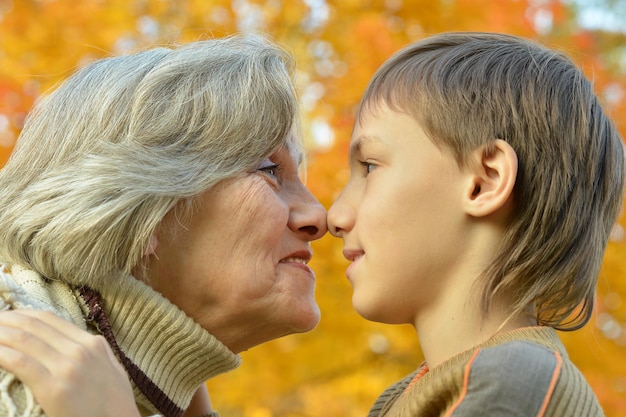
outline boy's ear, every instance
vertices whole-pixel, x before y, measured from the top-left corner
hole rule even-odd
[[[497,139],[491,143],[475,150],[467,167],[469,178],[469,184],[464,197],[464,206],[466,213],[474,217],[483,217],[496,212],[505,206],[512,196],[518,169],[518,159],[515,151],[508,143],[501,139]]]

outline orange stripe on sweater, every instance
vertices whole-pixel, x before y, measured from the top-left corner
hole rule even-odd
[[[445,417],[449,417],[459,406],[466,397],[469,383],[469,379],[471,368],[476,358],[481,350],[477,349],[473,354],[466,365],[464,370],[464,374],[463,385],[460,397],[457,401],[448,411],[445,415]]]
[[[544,401],[537,417],[542,417],[544,416],[553,393],[559,376],[562,365],[562,359],[560,355],[557,351],[553,351],[557,362],[553,372],[552,378],[544,399]]]
[[[428,365],[424,363],[420,370],[419,371],[413,378],[405,389],[403,393],[403,395],[411,389],[417,382],[420,379],[427,373],[429,372],[429,370]]]

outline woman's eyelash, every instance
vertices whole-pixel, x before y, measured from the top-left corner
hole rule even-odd
[[[258,168],[258,170],[272,176],[277,176],[279,169],[279,165],[275,164],[270,164],[272,165],[261,166],[263,167]]]

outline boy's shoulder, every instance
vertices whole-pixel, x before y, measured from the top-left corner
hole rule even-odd
[[[528,328],[506,333],[466,352],[431,370],[418,379],[414,378],[411,384],[406,384],[406,379],[386,392],[385,407],[378,403],[380,411],[369,416],[450,416],[454,417],[483,415],[496,416],[602,416],[602,411],[594,394],[584,377],[568,357],[564,347],[552,328]],[[408,410],[418,410],[417,414]]]
[[[564,350],[557,347],[540,343],[534,340],[522,339],[502,342],[496,345],[477,348],[467,362],[464,373],[467,379],[490,381],[498,381],[501,386],[506,389],[506,384],[501,384],[505,381],[515,381],[513,389],[519,390],[519,383],[525,384],[531,390],[548,390],[553,389],[559,376],[564,360],[569,360]],[[525,394],[530,395],[531,391]]]
[[[544,329],[545,337],[537,338],[537,334],[524,338],[513,338],[509,340],[502,340],[498,344],[477,348],[464,367],[462,391],[453,408],[451,416],[490,415],[535,416],[569,416],[580,415],[581,410],[586,410],[584,415],[603,415],[595,395],[582,374],[570,360],[563,346],[552,329]]]
[[[476,415],[489,411],[488,415],[544,415],[561,375],[563,364],[563,355],[557,350],[531,340],[513,340],[493,346],[476,349],[464,368],[463,375],[462,392],[453,406],[453,416]]]

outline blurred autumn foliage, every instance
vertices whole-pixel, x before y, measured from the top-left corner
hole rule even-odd
[[[409,42],[440,31],[459,30],[500,31],[532,38],[569,53],[595,82],[595,88],[624,136],[626,127],[626,83],[626,32],[609,24],[626,17],[623,0],[595,1],[591,12],[570,0],[282,0],[0,0],[0,165],[7,159],[28,110],[39,96],[79,66],[95,58],[124,53],[147,46],[222,36],[238,31],[263,31],[293,52],[298,60],[298,80],[302,101],[305,137],[310,147],[308,185],[327,208],[347,179],[347,149],[355,106],[370,76],[387,57]],[[395,380],[414,369],[422,359],[413,328],[371,324],[358,317],[351,307],[351,290],[344,276],[345,263],[341,254],[341,242],[328,236],[314,244],[316,256],[312,264],[318,276],[318,299],[324,316],[318,328],[309,334],[290,336],[244,352],[242,368],[208,382],[214,404],[224,416],[236,417],[305,416],[364,416],[377,395]],[[573,359],[591,383],[609,417],[626,415],[626,216],[622,216],[612,235],[598,287],[597,309],[593,321],[581,331],[561,335]],[[600,25],[580,26],[584,16],[599,16]]]

